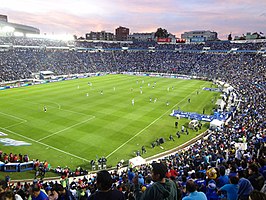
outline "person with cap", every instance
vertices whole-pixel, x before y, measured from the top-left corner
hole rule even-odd
[[[206,195],[208,200],[218,200],[220,198],[217,192],[216,182],[214,180],[210,180],[208,184]]]
[[[186,183],[186,191],[188,194],[188,196],[183,197],[183,199],[181,200],[207,200],[207,196],[203,192],[199,192],[196,190],[197,186],[194,182],[193,180],[188,180]]]
[[[143,192],[141,192],[139,183],[138,179],[138,175],[134,176],[133,182],[135,186],[135,192],[134,190],[135,198],[137,200],[178,200],[178,196],[177,191],[178,189],[176,184],[171,180],[166,178],[167,168],[166,164],[159,162],[161,163],[152,163],[152,168],[151,172],[152,180],[155,182]]]
[[[238,200],[249,200],[249,195],[254,189],[252,185],[248,179],[246,178],[245,177],[245,171],[242,169],[237,172],[237,177],[239,178],[238,185]]]
[[[96,186],[98,190],[92,194],[88,197],[88,200],[125,200],[125,198],[124,194],[120,191],[116,189],[115,190],[112,186],[113,181],[111,176],[109,172],[106,170],[102,170],[98,172],[97,171],[96,182]]]

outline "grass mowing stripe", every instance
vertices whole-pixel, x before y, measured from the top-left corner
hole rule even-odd
[[[198,90],[196,90],[194,91],[181,100],[181,101],[173,106],[168,110],[156,119],[149,124],[149,125],[145,127],[137,133],[132,137],[117,148],[112,152],[105,157],[108,158],[117,151],[133,139],[140,134],[145,130],[155,123],[156,122],[161,118],[168,113],[174,108],[188,98],[191,94],[196,92]]]
[[[36,141],[39,142],[45,139],[57,134],[70,129],[77,126],[81,124],[83,124],[95,118],[95,116],[94,116],[90,118],[75,124],[71,126],[67,127],[66,128],[56,132],[52,134],[46,136]]]
[[[82,160],[89,162],[91,161],[89,160],[88,160],[79,156],[75,155],[70,153],[57,148],[50,145],[48,145],[44,143],[34,140],[28,137],[22,135],[10,130],[3,128],[0,127],[0,129],[2,129],[15,135],[19,136],[28,140],[39,144],[50,148],[60,152],[68,155],[79,159]]]
[[[15,124],[18,120],[0,114],[1,118],[0,126],[31,139],[36,142],[31,146],[17,147],[6,146],[3,148],[4,152],[8,152],[28,154],[33,158],[37,158],[41,160],[48,160],[52,166],[58,165],[73,167],[81,166],[87,168],[86,162],[81,159],[72,158],[70,155],[75,155],[88,160],[95,159],[95,155],[104,156],[108,155],[128,140],[127,144],[109,156],[108,165],[115,166],[120,159],[127,160],[135,156],[132,152],[139,148],[136,144],[145,145],[148,151],[146,157],[156,154],[162,151],[161,149],[152,149],[148,147],[157,137],[161,137],[168,138],[170,133],[174,135],[177,130],[173,126],[175,118],[165,115],[161,113],[168,113],[170,109],[178,106],[181,110],[195,112],[202,112],[202,107],[206,106],[203,101],[211,102],[210,99],[214,93],[206,93],[202,92],[198,95],[193,95],[193,91],[198,89],[201,90],[203,84],[207,84],[206,82],[197,80],[186,80],[151,77],[147,77],[120,75],[105,75],[107,76],[93,77],[46,84],[8,90],[0,91],[0,97],[1,111],[27,120],[27,123]],[[174,147],[180,143],[198,134],[194,131],[190,130],[189,136],[183,136],[175,142],[166,142],[163,146],[166,150]],[[46,148],[35,141],[38,141],[46,145],[51,146],[70,154],[64,154],[52,149]],[[180,119],[180,126],[189,122],[185,119]],[[43,105],[48,107],[48,112],[43,112]],[[150,96],[153,100],[157,97],[157,103],[149,101]],[[191,103],[189,104],[184,100],[191,97]],[[133,98],[136,100],[134,108],[131,103]],[[94,116],[96,117],[90,122],[85,121]],[[20,136],[12,135],[10,131],[10,136],[14,139]],[[140,132],[143,128],[142,134],[134,137],[135,134]],[[165,105],[167,101],[171,102],[169,106]],[[87,83],[92,82],[92,87]],[[102,89],[104,94],[99,94]],[[143,94],[139,93],[142,88]],[[211,106],[206,112],[211,110]],[[45,153],[49,151],[49,156]]]

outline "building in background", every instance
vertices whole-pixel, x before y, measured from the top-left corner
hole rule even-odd
[[[134,33],[128,36],[128,40],[134,41],[138,41],[141,42],[141,41],[145,42],[150,41],[154,41],[155,39],[155,32],[151,32],[153,33]]]
[[[7,21],[7,16],[5,15],[1,15],[0,13],[0,21],[2,21],[7,22],[8,20]]]
[[[121,41],[123,41],[128,40],[129,32],[129,28],[123,27],[119,26],[121,27],[116,28],[115,30],[115,34],[116,40]]]
[[[89,34],[88,32],[85,36],[87,41],[88,40],[94,40],[109,41],[113,41],[114,39],[114,34],[112,33],[103,31],[99,32],[95,32],[91,31]]]
[[[244,34],[241,36],[235,36],[234,40],[254,40],[261,39],[265,39],[265,37],[264,33],[260,32],[261,33],[255,32],[256,33],[247,32],[247,33],[245,36]]]
[[[202,30],[204,31],[195,31],[185,32],[182,34],[181,35],[181,39],[185,39],[188,43],[191,42],[201,42],[212,41],[216,41],[218,40],[218,36],[217,32],[210,31],[206,31]]]
[[[12,23],[8,22],[8,19],[6,15],[0,15],[0,36],[26,36],[26,34],[40,34],[40,30],[37,28],[30,26],[20,24]]]

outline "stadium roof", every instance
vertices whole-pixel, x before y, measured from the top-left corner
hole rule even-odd
[[[30,33],[33,34],[40,34],[40,30],[37,28],[30,26],[19,24],[13,23],[2,21],[0,19],[0,29],[4,27],[10,27],[14,28],[14,32],[22,32],[24,34]]]

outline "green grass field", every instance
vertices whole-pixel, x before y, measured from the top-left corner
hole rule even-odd
[[[205,91],[201,87],[211,87],[211,83],[197,80],[188,80],[122,75],[107,75],[105,76],[95,77],[65,81],[19,88],[0,91],[0,131],[9,135],[1,138],[9,138],[30,143],[30,146],[4,146],[0,143],[0,150],[7,153],[28,154],[31,159],[47,160],[54,167],[59,166],[68,166],[73,169],[78,166],[90,169],[89,161],[99,156],[107,157],[109,167],[114,166],[122,159],[127,160],[135,156],[136,150],[140,150],[142,145],[146,145],[147,153],[142,157],[148,157],[173,148],[196,136],[199,132],[189,131],[190,135],[182,135],[178,140],[175,134],[177,130],[174,126],[176,118],[169,116],[172,110],[179,108],[185,111],[202,113],[203,108],[205,108],[205,114],[211,114],[213,106],[211,100],[220,93]],[[167,141],[161,145],[164,149],[159,147],[151,148],[149,144],[160,137],[164,137]],[[186,119],[180,119],[178,130],[182,129],[180,125],[189,123]],[[168,140],[170,134],[174,135],[175,141]],[[43,106],[47,106],[47,112],[43,111]],[[206,124],[201,131],[206,130]],[[87,82],[93,83],[90,87]],[[134,98],[134,107],[131,103]],[[165,105],[168,100],[169,106]],[[192,100],[188,103],[188,98]],[[143,93],[140,92],[141,86]]]

